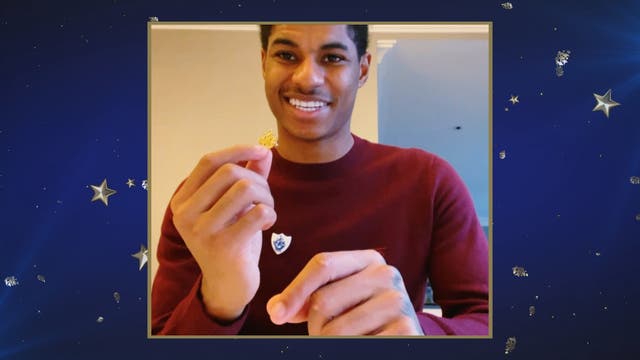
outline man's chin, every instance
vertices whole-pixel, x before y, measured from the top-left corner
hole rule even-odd
[[[311,143],[319,142],[328,138],[328,135],[324,133],[320,132],[301,132],[296,134],[292,134],[294,138],[300,141]]]
[[[288,136],[296,140],[306,142],[318,142],[330,137],[329,131],[325,129],[315,127],[313,128],[309,127],[307,128],[285,127],[285,132],[286,130]]]

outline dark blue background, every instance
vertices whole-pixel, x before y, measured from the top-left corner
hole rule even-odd
[[[183,356],[327,359],[370,358],[450,359],[465,358],[562,359],[639,358],[640,350],[634,344],[640,318],[636,255],[640,247],[640,185],[631,185],[630,176],[640,176],[640,14],[639,1],[513,1],[514,9],[505,11],[498,1],[324,1],[318,2],[286,1],[88,1],[84,2],[3,0],[0,6],[0,277],[16,276],[21,284],[12,288],[0,283],[0,359],[67,359],[171,358]],[[275,21],[279,20],[412,21],[493,21],[493,63],[494,205],[493,269],[494,277],[494,340],[339,340],[313,339],[229,340],[150,340],[146,338],[147,276],[131,255],[147,242],[147,194],[139,185],[147,176],[147,20],[152,15],[163,21]],[[609,88],[620,106],[611,109],[610,119],[592,110],[596,103],[592,93],[604,94]],[[116,193],[107,206],[91,200],[90,184],[97,185],[105,178]],[[554,59],[558,49],[572,51],[563,77],[556,77]],[[509,356],[504,354],[505,340],[515,335],[517,347]],[[530,276],[516,279],[510,269],[524,265]],[[513,105],[507,101],[511,94],[519,95],[520,103]],[[133,189],[124,185],[128,177],[137,180]],[[119,305],[113,298],[114,290],[122,294]],[[536,315],[529,317],[528,306],[535,305]],[[498,160],[498,151],[506,150],[507,158]],[[36,279],[39,273],[46,277],[45,284]]]

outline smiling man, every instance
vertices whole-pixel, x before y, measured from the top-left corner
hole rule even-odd
[[[350,132],[350,120],[358,88],[366,83],[371,56],[364,53],[366,49],[357,49],[355,43],[347,33],[349,30],[355,38],[357,28],[343,26],[297,25],[263,26],[263,35],[269,32],[271,36],[262,52],[262,60],[266,94],[269,105],[277,120],[279,140],[278,152],[286,159],[301,163],[321,163],[335,160],[346,154],[353,144],[353,138]],[[321,32],[323,36],[313,36]]]
[[[278,123],[278,145],[270,150],[260,146],[238,146],[206,154],[175,193],[165,215],[158,252],[159,266],[152,292],[152,334],[219,335],[444,335],[488,335],[488,246],[466,187],[451,166],[439,157],[418,149],[406,149],[371,143],[350,133],[350,122],[357,91],[367,80],[371,57],[367,52],[367,25],[307,25],[289,24],[261,26],[262,66],[267,101]],[[437,303],[443,308],[443,318],[422,312],[427,278],[431,282]]]

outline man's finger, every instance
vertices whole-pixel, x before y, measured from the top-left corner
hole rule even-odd
[[[277,216],[273,208],[264,204],[259,204],[254,206],[244,215],[240,217],[238,221],[224,231],[227,231],[230,238],[239,239],[247,239],[258,232],[263,231],[271,227],[275,223]]]
[[[391,268],[387,265],[375,265],[366,267],[364,270],[342,279],[323,286],[312,294],[308,306],[308,314],[307,318],[309,334],[320,334],[324,326],[329,322],[347,312],[349,312],[356,306],[373,297],[376,293],[383,292],[388,288],[389,280],[392,276],[387,268]]]
[[[206,224],[211,231],[216,232],[234,219],[247,213],[253,205],[261,203],[273,208],[274,204],[273,198],[269,191],[259,184],[256,184],[248,180],[244,179],[238,181],[224,194],[218,199],[215,203],[199,220]]]
[[[271,151],[267,151],[269,152],[263,158],[254,160],[248,161],[246,168],[251,170],[259,174],[267,179],[271,168],[272,160],[273,155]]]
[[[272,321],[276,324],[281,324],[292,321],[306,321],[306,305],[311,294],[324,285],[351,275],[362,270],[370,265],[384,263],[382,256],[376,250],[356,250],[352,251],[331,252],[318,254],[312,258],[291,283],[282,292],[271,299],[266,306]]]
[[[222,166],[203,184],[198,188],[192,196],[185,200],[183,204],[186,216],[196,216],[209,210],[229,191],[239,182],[249,184],[255,188],[262,188],[265,193],[270,194],[269,187],[266,180],[260,175],[250,170],[235,164],[227,163]]]
[[[177,204],[181,203],[189,197],[222,165],[228,163],[237,163],[243,161],[259,160],[265,157],[270,151],[263,146],[255,145],[239,145],[232,147],[215,152],[204,155],[197,165],[187,178],[183,185],[174,197],[173,202]]]

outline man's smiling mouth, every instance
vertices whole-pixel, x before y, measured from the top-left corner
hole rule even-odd
[[[328,104],[327,102],[319,101],[305,101],[293,98],[288,98],[288,102],[293,106],[302,111],[311,112],[319,110],[327,106]]]

